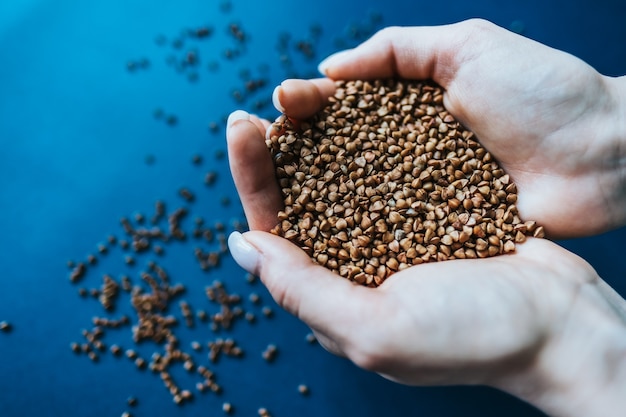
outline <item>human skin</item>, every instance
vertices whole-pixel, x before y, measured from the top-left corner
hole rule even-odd
[[[584,260],[546,239],[529,239],[512,254],[487,259],[450,261],[418,265],[396,273],[376,289],[356,286],[311,261],[303,251],[286,240],[266,232],[276,224],[276,212],[282,208],[282,200],[264,138],[269,123],[243,112],[234,112],[229,120],[227,134],[231,170],[252,232],[232,234],[228,242],[234,258],[244,269],[259,275],[278,303],[310,326],[327,349],[391,380],[410,385],[483,384],[499,388],[523,399],[554,416],[621,416],[626,404],[626,302],[608,286]],[[357,48],[334,56],[320,65],[324,73],[332,79],[376,78],[394,76],[416,79],[432,78],[445,88],[444,104],[451,113],[477,134],[482,144],[495,156],[518,185],[520,216],[540,222],[553,237],[589,235],[624,224],[624,137],[624,79],[606,78],[578,59],[510,33],[486,22],[474,20],[453,25],[427,28],[389,28]],[[290,80],[275,90],[274,99],[278,109],[295,119],[303,119],[318,111],[334,88],[331,80]]]
[[[587,64],[575,57],[507,31],[482,20],[471,20],[454,25],[434,27],[387,28],[357,48],[336,54],[320,64],[320,68],[330,79],[369,79],[395,76],[410,79],[432,79],[444,88],[444,107],[475,134],[517,184],[520,198],[517,204],[522,217],[535,220],[543,225],[548,235],[554,238],[568,238],[595,234],[623,225],[626,221],[626,77],[608,77],[600,74]],[[294,117],[311,113],[318,103],[311,102],[310,107],[293,104],[305,90],[288,82],[274,94],[282,99],[284,107],[297,109]],[[322,97],[328,94],[328,87],[324,85],[320,91]]]

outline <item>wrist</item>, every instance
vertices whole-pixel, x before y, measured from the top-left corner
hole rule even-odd
[[[619,77],[605,77],[610,90],[614,96],[614,100],[616,103],[616,113],[615,117],[617,129],[616,135],[618,140],[623,144],[620,148],[622,152],[621,157],[626,159],[626,75]]]
[[[528,367],[521,372],[499,380],[495,386],[530,403],[553,417],[570,417],[621,416],[626,408],[626,398],[623,391],[626,386],[626,302],[599,278],[591,283],[581,285],[570,300],[571,306],[563,320],[556,320],[560,324],[549,330],[543,347]]]
[[[626,384],[626,329],[612,324],[607,325],[596,322],[587,322],[588,331],[580,332],[574,340],[567,342],[563,341],[560,346],[554,346],[552,352],[546,354],[539,366],[538,374],[545,391],[541,393],[535,393],[529,400],[549,415],[557,417],[572,417],[576,416],[593,417],[601,417],[621,416],[626,406],[626,399],[623,394]]]
[[[618,77],[603,76],[606,90],[610,96],[608,108],[603,113],[603,134],[606,144],[604,148],[606,153],[605,164],[607,178],[604,185],[607,190],[611,190],[613,195],[610,200],[609,215],[609,223],[610,229],[626,225],[626,76]]]

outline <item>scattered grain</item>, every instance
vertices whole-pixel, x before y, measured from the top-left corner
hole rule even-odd
[[[264,306],[262,309],[262,311],[263,315],[269,318],[273,317],[273,313],[274,315],[272,308],[268,306]]]
[[[277,347],[273,344],[269,344],[266,348],[262,353],[262,358],[268,362],[273,362],[275,359],[278,353]]]

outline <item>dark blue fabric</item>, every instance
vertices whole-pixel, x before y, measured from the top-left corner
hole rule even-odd
[[[111,234],[123,237],[119,219],[139,212],[151,217],[156,199],[165,201],[170,210],[186,205],[191,211],[183,226],[191,231],[195,216],[202,216],[209,225],[222,220],[232,230],[232,220],[243,219],[225,159],[224,116],[239,106],[271,118],[277,115],[267,102],[273,86],[288,76],[311,76],[319,60],[336,49],[354,45],[380,26],[448,23],[471,17],[485,17],[505,27],[523,28],[525,35],[581,57],[603,73],[617,75],[626,73],[624,9],[619,1],[491,1],[404,2],[400,1],[291,2],[287,1],[120,1],[25,0],[0,2],[0,320],[10,321],[14,331],[0,334],[0,416],[117,416],[127,409],[137,416],[220,416],[222,402],[232,402],[237,416],[256,415],[258,407],[266,407],[273,416],[538,416],[542,413],[504,394],[485,388],[409,388],[367,373],[305,341],[307,327],[276,307],[260,283],[247,284],[244,272],[225,256],[219,268],[203,273],[192,253],[197,245],[206,250],[216,247],[190,239],[186,242],[165,244],[165,256],[139,255],[135,266],[127,266],[118,245],[102,256],[79,285],[69,284],[67,260],[84,261]],[[186,284],[189,292],[174,302],[172,312],[180,316],[178,301],[184,298],[196,309],[215,310],[204,295],[204,288],[218,278],[232,291],[243,295],[243,308],[257,313],[256,325],[241,320],[227,336],[234,337],[246,352],[243,359],[223,358],[214,368],[224,393],[195,395],[193,403],[177,407],[156,374],[137,370],[130,360],[103,353],[99,364],[71,353],[70,342],[82,342],[81,329],[90,329],[93,314],[113,317],[132,313],[125,295],[115,313],[107,314],[92,297],[80,298],[78,287],[100,287],[102,274],[128,274],[136,281],[150,259],[157,259],[171,274],[173,281]],[[625,260],[622,249],[626,231],[620,230],[602,236],[563,243],[590,261],[610,284],[626,295]],[[103,342],[135,348],[146,360],[158,347],[150,343],[133,346],[130,327],[108,331]],[[199,323],[192,331],[180,325],[177,331],[186,349],[192,340],[207,342],[216,336]],[[239,104],[236,99],[248,76],[267,83]],[[170,55],[180,62],[190,50],[200,59],[197,67],[177,69],[167,63]],[[178,384],[195,392],[196,376],[178,368],[173,374]],[[276,314],[269,320],[246,297],[253,290]],[[270,342],[277,345],[280,353],[274,363],[265,363],[260,354]],[[206,26],[214,31],[205,39],[195,39],[181,33]],[[196,201],[188,204],[176,194],[184,186],[196,193]],[[296,48],[299,41],[309,42],[316,54],[309,59]],[[207,171],[217,171],[216,183],[209,187],[202,182]],[[231,34],[231,23],[246,34],[243,45]],[[139,63],[145,58],[150,66],[128,71],[128,62]],[[296,390],[300,383],[308,384],[311,394],[304,398]],[[197,363],[208,363],[206,348],[196,355]],[[131,410],[125,399],[132,395],[140,400]],[[171,46],[175,38],[185,38],[181,50]],[[204,159],[198,166],[190,162],[196,153]],[[281,64],[281,54],[289,55],[292,65]],[[167,124],[169,114],[177,117],[176,125]]]

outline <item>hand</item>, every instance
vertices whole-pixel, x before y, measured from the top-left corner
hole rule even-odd
[[[331,79],[366,79],[398,76],[409,79],[433,79],[445,89],[444,104],[450,113],[476,134],[482,144],[495,156],[517,184],[519,192],[518,208],[523,219],[534,220],[543,225],[550,237],[561,238],[595,234],[626,223],[626,76],[618,79],[603,76],[579,59],[507,31],[485,21],[472,20],[453,25],[436,27],[387,28],[355,49],[341,52],[329,58],[320,65],[321,70]],[[287,101],[296,99],[280,94]]]
[[[358,365],[395,381],[410,385],[488,384],[526,400],[553,416],[617,416],[622,414],[625,404],[622,390],[626,383],[626,303],[601,281],[593,269],[581,259],[547,240],[532,238],[518,248],[516,254],[476,260],[458,260],[418,265],[396,273],[376,289],[358,286],[313,263],[303,251],[285,239],[263,232],[253,231],[242,235],[236,232],[229,238],[229,246],[234,259],[248,271],[259,275],[277,302],[312,328],[321,344],[330,351],[348,358]]]
[[[601,281],[587,263],[547,240],[528,239],[515,254],[480,260],[459,260],[416,266],[395,274],[377,289],[358,287],[313,263],[303,251],[285,240],[259,231],[232,235],[229,244],[235,260],[248,271],[259,274],[278,303],[309,324],[325,347],[391,379],[408,384],[488,384],[506,390],[555,415],[608,415],[621,412],[619,391],[626,381],[625,302]],[[282,208],[282,198],[274,177],[273,165],[263,139],[269,123],[239,111],[231,114],[227,134],[232,174],[252,230],[269,230],[276,224],[276,212]],[[584,234],[611,225],[619,216],[585,220],[591,225],[571,225],[573,214],[580,214],[581,207],[558,207],[569,220],[561,220],[556,209],[545,205],[546,197],[566,195],[569,185],[594,193],[593,181],[609,186],[609,175],[601,169],[591,173],[573,169],[574,157],[556,147],[553,154],[570,160],[555,165],[568,174],[533,173],[505,160],[479,135],[481,140],[519,184],[522,217],[542,222],[554,236]],[[326,80],[291,80],[275,91],[277,108],[294,118],[305,118],[317,111],[334,89],[332,82]],[[469,109],[460,108],[458,96],[485,88],[456,86],[440,73],[453,69],[451,65],[437,71],[426,69],[412,77],[403,72],[397,75],[409,78],[432,78],[447,88],[446,107],[457,101],[455,115],[476,133],[478,127],[491,134],[491,143],[502,151],[521,148],[503,138]],[[364,59],[371,45],[386,45],[391,30],[383,32],[364,45],[324,64],[328,75],[335,78],[388,77],[395,72],[360,74],[351,54],[374,68],[389,66],[389,59],[377,64]],[[494,38],[512,36],[482,23],[468,23],[439,28],[424,28],[419,40],[439,39],[445,47],[444,32],[470,32],[476,27],[494,31]],[[398,57],[411,53],[429,57],[414,44],[410,53],[394,47]],[[530,152],[526,165],[546,157],[537,152]],[[539,140],[539,133],[525,134],[524,141]],[[502,106],[491,114],[511,116]],[[546,50],[526,40],[516,40],[529,47]],[[585,166],[593,151],[579,158]],[[545,191],[557,181],[563,188]],[[617,200],[607,193],[607,207]],[[580,196],[590,209],[593,205],[586,196]],[[482,55],[467,63],[476,66]],[[472,113],[476,119],[474,128],[469,122]],[[505,101],[516,99],[509,91]],[[474,93],[479,105],[481,95]]]
[[[621,412],[621,388],[626,382],[626,303],[602,281],[588,264],[550,241],[532,238],[518,247],[515,254],[477,260],[458,260],[419,265],[395,274],[375,289],[356,286],[314,263],[301,249],[284,239],[258,230],[269,230],[276,223],[276,212],[282,208],[282,200],[274,176],[273,165],[264,142],[264,133],[269,126],[269,122],[239,111],[231,115],[227,134],[232,172],[252,231],[245,234],[233,233],[228,242],[234,259],[248,271],[259,275],[278,303],[311,326],[323,346],[333,353],[347,357],[358,365],[400,383],[420,385],[447,384],[487,384],[511,393],[554,415],[609,415]],[[313,95],[307,103],[322,102],[325,96],[318,91],[329,86],[326,80],[287,82],[284,89]]]
[[[412,79],[432,79],[445,88],[444,104],[450,113],[476,134],[480,141],[498,160],[517,185],[518,191],[517,206],[522,219],[538,221],[550,238],[568,238],[595,234],[626,224],[626,77],[616,78],[605,77],[575,57],[540,44],[481,20],[472,20],[452,25],[435,27],[391,28],[383,30],[357,48],[335,54],[320,64],[320,70],[333,79],[359,79],[397,77]],[[329,78],[309,81],[287,80],[274,91],[274,104],[292,119],[305,119],[317,112],[335,89]],[[277,200],[273,208],[280,208],[280,195],[277,189],[268,194]],[[268,123],[252,118],[264,130]],[[268,176],[257,181],[272,181],[269,169]],[[250,185],[245,178],[237,187]],[[269,230],[273,225],[264,224],[263,230]]]

